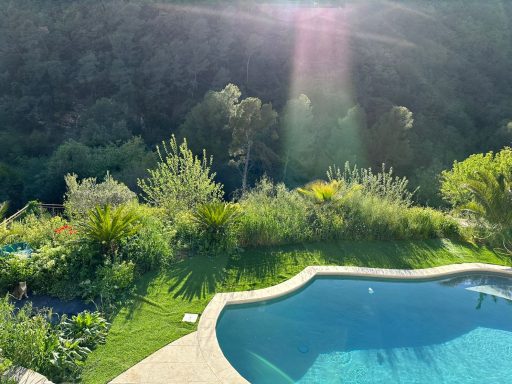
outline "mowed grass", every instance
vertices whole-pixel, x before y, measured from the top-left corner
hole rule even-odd
[[[347,265],[373,267],[416,269],[463,262],[480,262],[509,265],[510,260],[488,249],[441,239],[424,241],[344,241],[277,247],[244,251],[236,256],[211,258],[196,256],[177,262],[163,272],[146,274],[138,282],[138,292],[132,302],[123,307],[114,319],[106,344],[95,350],[87,360],[83,376],[83,383],[105,383],[165,345],[197,329],[195,325],[184,324],[181,320],[185,312],[201,313],[216,292],[255,289],[277,284],[295,275],[309,265]]]

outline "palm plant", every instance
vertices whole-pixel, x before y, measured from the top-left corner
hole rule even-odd
[[[459,208],[462,212],[467,212],[474,216],[479,220],[484,221],[488,230],[490,230],[492,236],[501,238],[504,246],[507,248],[505,243],[512,226],[512,174],[494,174],[490,172],[481,170],[476,172],[466,180],[462,187],[471,194],[471,200]]]
[[[322,180],[318,180],[310,183],[304,186],[304,188],[298,188],[297,191],[303,195],[308,197],[317,203],[321,204],[331,202],[335,200],[338,197],[343,185],[341,181],[337,180],[331,180],[330,182],[326,182]]]
[[[115,256],[121,241],[136,234],[140,228],[139,219],[139,215],[132,209],[126,209],[124,205],[112,210],[109,204],[102,207],[98,206],[89,212],[88,221],[84,224],[83,231],[84,235],[90,240],[100,245],[105,253],[111,256]]]
[[[510,177],[502,174],[496,175],[489,172],[480,171],[476,173],[463,184],[463,187],[471,193],[472,200],[459,208],[474,215],[478,218],[486,220],[490,224],[501,229],[508,227],[512,224],[512,181]]]
[[[213,235],[220,235],[225,233],[230,226],[234,224],[240,215],[238,206],[234,204],[218,202],[200,204],[196,209],[192,216],[194,221],[198,224],[201,229]]]

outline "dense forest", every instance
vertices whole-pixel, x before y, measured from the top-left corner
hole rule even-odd
[[[328,165],[350,162],[359,166],[379,168],[383,162],[411,180],[412,187],[421,187],[415,196],[423,204],[438,205],[438,174],[456,159],[509,145],[512,137],[512,75],[509,70],[512,59],[512,3],[500,1],[344,1],[316,4],[302,3],[186,2],[120,1],[0,0],[0,201],[9,200],[13,209],[32,199],[55,203],[63,200],[65,174],[103,178],[107,171],[136,191],[138,181],[156,162],[155,145],[172,136],[187,138],[190,147],[199,155],[203,149],[214,158],[213,167],[229,196],[265,175],[294,187],[316,178],[324,178]]]

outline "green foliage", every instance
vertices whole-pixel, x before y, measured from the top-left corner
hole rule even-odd
[[[118,1],[86,2],[3,2],[0,24],[2,54],[0,68],[0,201],[10,200],[14,210],[34,197],[46,202],[58,202],[64,192],[63,175],[73,172],[83,177],[102,177],[109,168],[115,177],[133,189],[151,163],[151,153],[145,149],[169,135],[169,126],[188,138],[194,151],[204,148],[217,159],[215,170],[229,193],[236,189],[232,170],[227,167],[232,130],[225,125],[241,95],[252,96],[281,109],[279,139],[271,134],[261,136],[248,157],[246,141],[234,162],[249,160],[248,182],[267,174],[282,178],[292,188],[323,176],[323,171],[329,164],[349,161],[365,166],[385,162],[411,178],[421,168],[423,177],[435,181],[432,170],[477,151],[499,148],[511,140],[509,69],[512,53],[509,23],[512,6],[504,1],[471,2],[461,9],[459,2],[377,2],[366,0],[345,2],[354,12],[349,24],[357,19],[358,43],[350,47],[350,55],[344,49],[329,49],[327,55],[322,44],[314,44],[304,53],[295,46],[299,38],[318,42],[313,19],[304,20],[301,30],[294,30],[293,17],[268,18],[267,9],[256,2],[216,3],[214,13],[208,3],[170,7],[147,1],[130,2],[129,6],[119,7]],[[329,46],[339,47],[346,43],[344,33],[330,36]],[[342,17],[343,9],[329,9],[332,21]],[[265,18],[267,27],[261,29],[254,23]],[[241,19],[248,21],[237,25],[224,21]],[[224,86],[239,82],[241,90]],[[411,110],[414,114],[414,128],[410,128]],[[88,30],[87,38],[78,32]]]
[[[347,196],[343,201],[343,208],[346,226],[344,230],[343,238],[357,240],[380,239],[384,240],[395,239],[426,239],[442,237],[459,238],[459,228],[456,222],[442,213],[431,208],[413,207],[407,207],[399,203],[387,201],[376,195],[360,193]]]
[[[102,250],[107,256],[114,257],[116,256],[121,241],[136,234],[140,228],[140,218],[136,211],[126,206],[120,206],[114,209],[109,205],[102,207],[98,206],[89,212],[89,219],[83,224],[82,229],[83,233],[86,238],[100,246]]]
[[[213,202],[199,205],[192,214],[192,219],[198,226],[204,237],[205,242],[203,248],[209,251],[215,251],[233,248],[236,243],[233,236],[232,228],[237,223],[240,216],[240,212],[238,206],[233,204],[218,202]]]
[[[301,193],[313,198],[304,199],[299,191],[289,191],[282,184],[274,185],[265,179],[243,197],[240,204],[243,213],[238,230],[240,243],[245,246],[258,246],[338,239],[424,239],[440,237],[459,237],[459,228],[453,219],[434,209],[409,206],[410,202],[404,199],[404,188],[406,184],[402,179],[393,179],[390,175],[377,177],[368,172],[365,175],[366,187],[356,183],[348,178],[332,179],[330,183],[317,182]],[[348,186],[343,186],[346,180]]]
[[[451,170],[443,172],[441,176],[441,192],[444,198],[451,203],[456,212],[476,221],[476,237],[485,238],[494,245],[498,245],[510,253],[510,240],[512,236],[512,197],[511,193],[512,185],[512,150],[508,147],[495,154],[493,152],[473,155],[461,162],[455,162]]]
[[[393,106],[388,112],[383,114],[375,124],[369,129],[368,148],[368,152],[372,164],[392,164],[396,166],[406,166],[411,161],[413,153],[410,144],[410,132],[413,127],[413,114],[408,108],[401,106]]]
[[[59,146],[48,160],[41,177],[44,183],[38,179],[33,179],[32,173],[39,171],[42,165],[40,162],[31,167],[26,167],[26,177],[34,180],[26,189],[26,193],[37,196],[43,201],[50,202],[59,202],[66,190],[64,179],[65,174],[76,174],[83,178],[91,177],[96,178],[103,178],[108,170],[116,180],[120,180],[133,190],[137,187],[137,179],[146,175],[146,169],[154,165],[154,155],[148,150],[141,138],[134,137],[124,143],[103,143],[99,146],[88,146],[80,142],[72,140],[65,142]]]
[[[263,246],[281,244],[306,242],[313,237],[313,229],[309,224],[309,210],[311,203],[302,197],[298,192],[288,190],[284,184],[274,184],[269,180],[264,178],[257,183],[255,187],[244,195],[239,203],[242,213],[238,230],[238,237],[242,246]]]
[[[138,232],[133,236],[124,240],[121,244],[120,253],[122,259],[131,261],[135,263],[139,272],[144,272],[164,266],[168,265],[174,256],[173,242],[175,233],[173,228],[165,218],[161,209],[142,205],[139,205],[132,209],[136,209],[140,218],[140,226]]]
[[[337,180],[331,180],[330,182],[326,182],[322,180],[318,180],[308,184],[302,188],[298,188],[297,191],[301,194],[311,199],[315,202],[320,204],[324,203],[333,202],[339,195],[342,188],[342,182]]]
[[[160,161],[155,169],[149,170],[149,178],[138,180],[139,186],[145,194],[144,198],[150,204],[164,208],[171,217],[181,210],[192,209],[197,205],[218,200],[223,196],[222,185],[214,182],[215,174],[210,172],[213,159],[207,158],[205,150],[201,160],[189,150],[186,140],[178,146],[176,139],[173,134],[168,146],[164,141],[162,145],[162,150],[157,146],[157,150]]]
[[[207,92],[202,100],[188,112],[183,123],[179,129],[179,137],[186,137],[188,145],[194,153],[199,153],[204,149],[209,153],[215,153],[215,164],[212,164],[213,169],[222,171],[226,168],[229,160],[229,154],[226,150],[226,145],[232,140],[232,133],[229,125],[229,121],[234,111],[235,106],[239,101],[241,93],[240,89],[234,84],[229,84],[219,91],[211,91]]]
[[[118,263],[107,263],[103,266],[99,267],[96,272],[96,276],[92,281],[88,280],[81,283],[81,288],[85,297],[92,300],[99,298],[99,304],[104,312],[110,313],[121,303],[125,301],[132,291],[128,290],[133,286],[135,275],[135,264],[131,261]]]
[[[259,160],[268,166],[277,160],[278,156],[274,153],[270,144],[272,140],[277,140],[278,136],[276,129],[277,118],[278,114],[273,109],[271,104],[263,104],[260,99],[254,97],[250,97],[243,100],[235,106],[233,113],[230,117],[229,124],[232,130],[232,140],[229,149],[232,164],[240,168],[242,176],[242,191],[246,191],[250,166],[255,160]]]
[[[217,202],[201,204],[197,207],[192,216],[201,229],[202,229],[209,233],[216,235],[222,235],[235,223],[240,213],[238,207],[233,204]]]
[[[60,324],[60,328],[62,335],[68,339],[80,340],[80,344],[92,350],[99,344],[104,344],[108,333],[109,323],[103,318],[99,312],[93,312],[85,311],[68,318],[64,318]]]
[[[499,232],[508,231],[512,226],[512,168],[507,175],[501,175],[495,176],[489,172],[479,171],[471,175],[461,187],[467,190],[472,196],[472,200],[466,204],[462,205],[457,209],[468,212],[485,221],[495,228]]]
[[[0,227],[0,239],[4,239],[0,244],[23,242],[28,243],[34,250],[48,244],[57,244],[65,241],[73,236],[67,236],[56,233],[56,230],[68,224],[66,220],[59,216],[52,217],[48,215],[28,215],[20,221],[15,221],[10,224],[8,228],[4,228]]]
[[[489,176],[499,177],[501,175],[508,175],[512,169],[512,148],[506,147],[497,153],[491,152],[484,154],[475,154],[460,162],[454,161],[452,169],[441,172],[441,193],[444,199],[455,207],[467,204],[472,201],[473,195],[471,191],[464,187],[468,180],[479,172],[489,174]]]
[[[15,365],[35,370],[43,374],[56,382],[64,382],[77,381],[80,377],[81,371],[85,360],[90,351],[86,344],[94,340],[101,339],[104,335],[105,330],[100,326],[105,322],[98,314],[87,327],[78,328],[67,323],[63,323],[53,326],[50,322],[51,312],[38,312],[34,313],[30,304],[24,306],[17,311],[7,297],[0,301],[0,345],[2,345],[2,355]],[[76,317],[83,318],[81,314]]]
[[[108,171],[103,182],[97,183],[96,178],[89,178],[78,181],[76,174],[66,174],[65,179],[67,190],[65,196],[65,200],[64,204],[66,209],[66,213],[71,217],[82,218],[86,216],[88,212],[98,206],[103,206],[108,205],[112,207],[116,207],[136,200],[136,194],[130,190],[127,186],[113,179]]]
[[[398,177],[393,174],[393,168],[390,168],[388,172],[383,164],[380,172],[374,173],[371,168],[359,168],[355,165],[351,168],[350,163],[346,161],[343,170],[334,166],[328,167],[327,176],[329,181],[340,181],[349,186],[360,185],[363,189],[365,193],[387,200],[389,202],[409,206],[412,204],[412,198],[415,192],[411,192],[408,188],[409,183],[407,177]]]

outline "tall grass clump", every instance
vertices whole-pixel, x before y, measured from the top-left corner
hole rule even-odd
[[[351,167],[350,163],[346,162],[343,169],[338,168],[334,166],[329,167],[327,171],[327,176],[329,181],[342,181],[348,185],[361,185],[366,194],[382,198],[389,202],[392,202],[407,206],[411,206],[413,197],[416,190],[410,191],[408,187],[409,182],[406,177],[401,177],[393,175],[393,168],[386,170],[385,164],[383,164],[380,172],[374,173],[371,168],[357,168],[357,166]]]
[[[415,191],[408,190],[408,180],[404,177],[395,176],[391,167],[388,172],[383,163],[381,172],[373,173],[371,168],[359,170],[356,166],[352,167],[346,162],[343,170],[331,166],[326,173],[330,182],[336,181],[344,183],[355,192],[350,194],[346,194],[340,202],[345,220],[344,238],[351,239],[425,239],[439,237],[459,237],[459,229],[457,223],[451,218],[439,211],[429,208],[412,206]]]
[[[379,239],[383,240],[400,239],[425,239],[441,237],[458,237],[458,226],[456,222],[441,212],[430,208],[418,207],[409,207],[399,203],[387,200],[369,193],[362,192],[348,197],[343,201],[343,208],[345,220],[345,227],[344,238],[349,239]]]
[[[262,178],[253,189],[243,195],[239,202],[242,213],[238,229],[238,234],[240,245],[245,246],[262,246],[291,243],[297,243],[312,240],[314,232],[309,220],[310,213],[309,208],[311,204],[297,192],[288,190],[283,183],[275,184],[266,178]]]
[[[311,183],[300,189],[290,191],[283,183],[275,184],[265,177],[252,190],[245,194],[240,201],[240,206],[242,213],[238,227],[239,244],[243,246],[262,246],[297,243],[341,238],[343,234],[344,221],[339,201],[345,190],[342,183],[329,183],[318,181]]]

